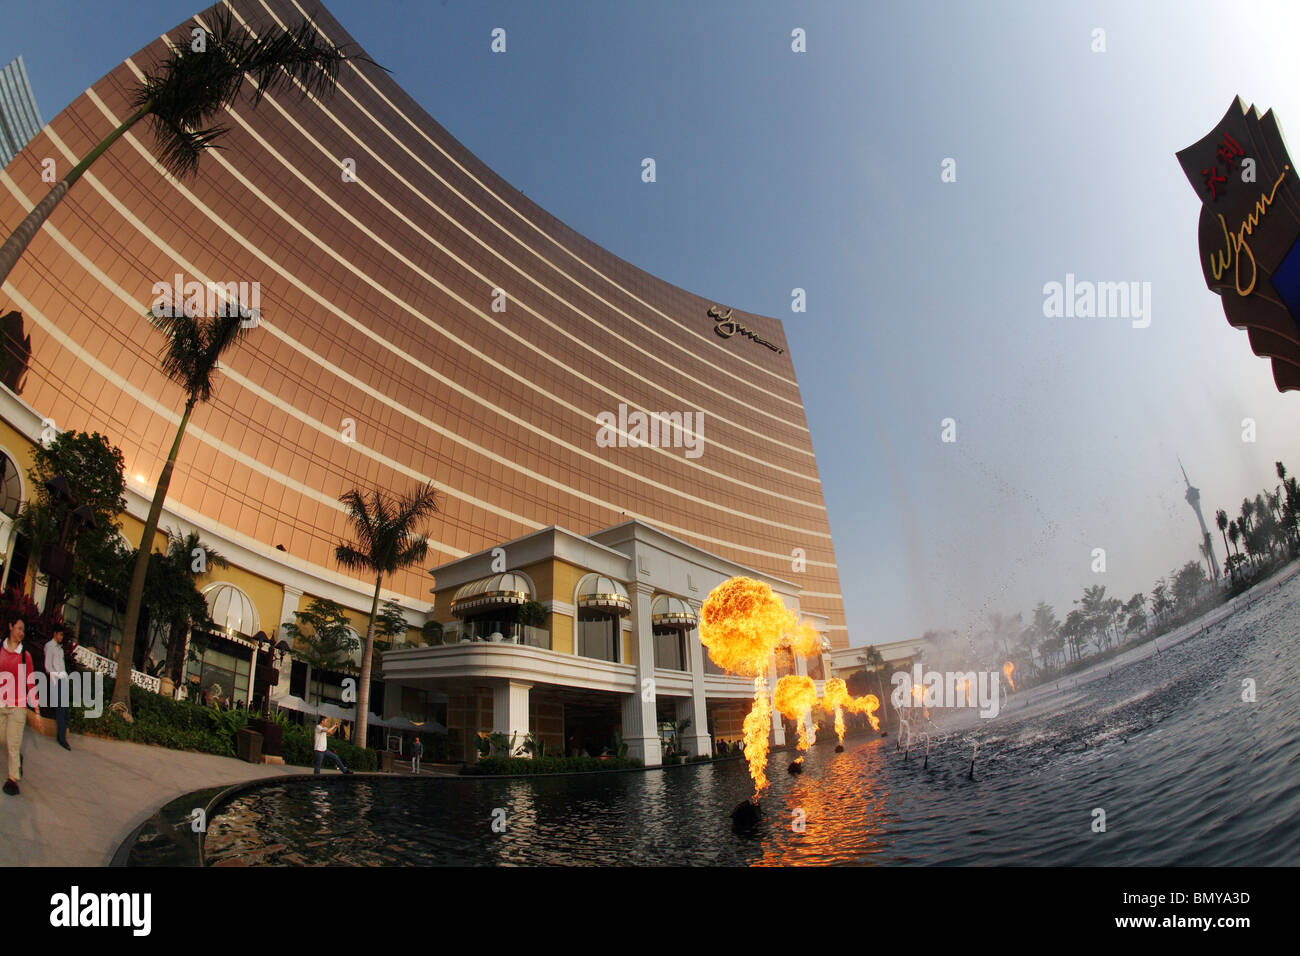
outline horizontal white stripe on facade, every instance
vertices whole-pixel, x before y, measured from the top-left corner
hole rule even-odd
[[[370,89],[380,99],[416,133],[472,181],[529,227],[541,238],[622,293],[699,340],[722,353],[794,388],[798,388],[797,382],[742,356],[734,355],[724,347],[640,298],[557,241],[516,209],[464,166],[391,101],[352,61],[345,63]],[[375,126],[424,169],[524,248],[531,250],[524,242],[488,216],[486,212],[458,192],[449,183],[403,143],[394,133],[382,124],[354,97],[345,89],[340,78],[339,89]],[[682,348],[681,344],[663,336],[611,304],[605,303],[675,348]],[[757,387],[754,382],[723,369],[718,370],[748,386]],[[286,26],[265,3],[260,4],[282,29]],[[227,1],[222,1],[246,29],[247,24]],[[802,403],[779,396],[772,397],[802,409]],[[295,7],[304,18],[310,19],[309,14],[294,0]],[[595,297],[601,298],[574,277],[568,276]],[[324,30],[317,24],[318,31],[329,39]],[[325,111],[337,124],[337,119],[326,109]],[[807,431],[806,426],[795,426]]]

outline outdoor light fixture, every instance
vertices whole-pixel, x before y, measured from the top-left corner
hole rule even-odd
[[[61,473],[44,482],[46,487],[59,501],[70,502],[73,500],[71,495],[70,488],[66,479]]]

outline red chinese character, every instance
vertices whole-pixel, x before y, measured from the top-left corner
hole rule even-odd
[[[1217,199],[1218,189],[1218,184],[1226,183],[1226,176],[1220,173],[1217,166],[1212,166],[1208,169],[1203,169],[1201,172],[1209,189],[1213,199]]]
[[[1244,155],[1244,151],[1231,136],[1225,133],[1223,137],[1223,145],[1219,146],[1216,152],[1217,157],[1229,169],[1235,168],[1239,158]]]

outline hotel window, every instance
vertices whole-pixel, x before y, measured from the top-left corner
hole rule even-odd
[[[595,610],[581,609],[578,613],[579,656],[612,662],[618,662],[619,616]]]
[[[657,626],[653,628],[654,642],[654,667],[683,671],[687,670],[684,642],[684,633],[680,628]]]

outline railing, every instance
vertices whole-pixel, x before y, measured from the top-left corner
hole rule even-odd
[[[457,644],[463,641],[479,641],[499,643],[507,643],[551,650],[551,632],[547,629],[510,622],[484,621],[473,621],[469,622],[454,622],[443,626],[443,644]]]
[[[116,677],[118,667],[117,662],[97,654],[83,645],[79,645],[73,656],[76,661],[89,669],[103,673],[110,677]],[[132,669],[131,674],[131,680],[133,684],[153,693],[161,693],[161,683],[160,678],[150,676]]]

